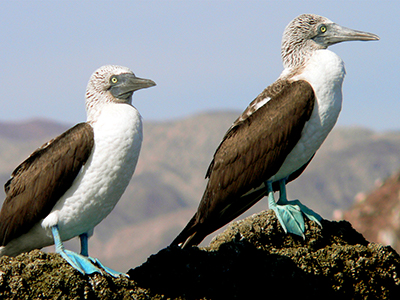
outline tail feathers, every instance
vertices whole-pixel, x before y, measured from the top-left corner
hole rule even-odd
[[[173,241],[170,246],[178,246],[182,248],[186,248],[191,246],[195,246],[199,244],[207,235],[208,234],[201,234],[197,229],[197,228],[199,224],[197,218],[197,213],[196,213],[181,232]]]
[[[178,236],[174,240],[171,244],[171,246],[179,246],[182,248],[199,245],[206,236],[217,230],[230,222],[242,214],[267,194],[267,187],[257,189],[250,193],[232,199],[230,203],[225,206],[223,210],[214,211],[210,211],[209,206],[205,204],[211,201],[204,198],[207,194],[206,190],[200,204],[198,210]],[[288,182],[298,177],[308,164],[307,162],[303,167],[288,177]],[[273,183],[274,192],[279,190],[279,185],[278,181]]]
[[[5,246],[0,246],[0,257],[4,256],[5,255],[4,251],[5,253]]]

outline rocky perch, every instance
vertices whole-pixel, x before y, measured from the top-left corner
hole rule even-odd
[[[348,299],[400,299],[400,257],[391,247],[368,242],[345,221],[338,222],[322,221],[322,230],[315,223],[306,221],[306,238],[284,234],[272,211],[266,211],[231,224],[226,231],[215,238],[208,247],[200,248],[194,247],[183,250],[176,247],[169,247],[152,256],[142,265],[129,271],[130,278],[114,278],[98,274],[84,276],[69,266],[58,254],[48,254],[35,250],[15,258],[5,257],[0,258],[0,299],[260,299],[271,298],[278,294],[280,299],[291,299],[298,297],[309,299],[333,298]]]

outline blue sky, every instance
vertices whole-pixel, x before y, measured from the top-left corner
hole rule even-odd
[[[18,121],[36,118],[47,118],[70,124],[85,121],[84,94],[89,77],[95,69],[106,64],[117,64],[129,67],[140,77],[150,78],[157,82],[156,87],[134,93],[134,104],[140,111],[145,120],[168,120],[186,117],[200,112],[226,109],[242,111],[254,97],[277,78],[281,72],[280,46],[282,33],[288,22],[301,13],[315,13],[327,17],[340,25],[377,34],[382,38],[379,42],[351,42],[335,45],[329,49],[339,54],[346,63],[347,75],[343,86],[344,98],[343,108],[338,125],[363,126],[380,131],[400,129],[399,73],[400,67],[399,50],[400,42],[399,1],[222,1],[147,1],[0,1],[0,58],[1,70],[0,77],[1,97],[0,121]]]

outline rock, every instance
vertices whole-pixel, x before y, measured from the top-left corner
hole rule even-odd
[[[280,299],[293,299],[300,296],[307,299],[335,298],[346,299],[400,299],[400,257],[392,248],[377,244],[369,243],[345,221],[338,222],[322,221],[323,229],[313,222],[307,221],[305,239],[297,236],[284,234],[272,211],[259,213],[240,221],[230,224],[226,230],[215,238],[208,247],[201,249],[194,247],[190,249],[167,248],[152,256],[141,266],[129,271],[131,278],[137,282],[139,286],[148,288],[155,292],[172,298],[180,296],[189,299],[266,299],[277,293]]]
[[[54,299],[260,299],[271,298],[278,294],[280,299],[292,299],[299,296],[309,299],[333,298],[348,299],[400,299],[400,256],[390,247],[368,242],[345,221],[338,222],[322,221],[323,229],[311,221],[306,221],[306,236],[304,240],[300,237],[284,234],[272,211],[265,211],[229,225],[226,231],[216,237],[208,247],[200,248],[194,247],[182,250],[177,247],[169,247],[150,257],[140,266],[129,271],[130,278],[115,278],[98,274],[84,276],[72,268],[58,254],[47,254],[36,250],[20,255],[15,258],[5,257],[0,258],[0,299],[33,299],[37,298]]]
[[[105,299],[161,299],[150,296],[148,291],[137,286],[134,281],[122,277],[118,278],[96,274],[85,276],[80,273],[69,265],[60,255],[52,253],[45,253],[38,250],[34,250],[28,253],[24,253],[14,258],[5,256],[0,259],[0,299]]]

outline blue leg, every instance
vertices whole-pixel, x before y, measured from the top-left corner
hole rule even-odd
[[[88,237],[87,233],[86,233],[79,235],[80,239],[81,251],[81,255],[88,257]]]
[[[292,233],[304,237],[303,233],[305,229],[304,220],[299,207],[295,205],[289,205],[282,203],[284,201],[281,201],[282,197],[280,197],[279,203],[275,203],[274,192],[272,186],[272,182],[267,182],[268,194],[268,198],[269,208],[274,211],[285,233]],[[284,189],[279,195],[285,197],[286,192]]]
[[[106,272],[112,276],[115,277],[119,277],[120,275],[129,277],[128,276],[128,275],[124,273],[118,272],[107,267],[102,264],[97,258],[93,258],[88,256],[88,234],[86,233],[79,235],[80,239],[81,249],[81,255],[85,256],[89,260],[94,264],[98,265],[100,267]]]
[[[65,249],[60,237],[58,225],[51,227],[51,228],[55,244],[55,251],[61,255],[70,265],[79,271],[83,274],[101,273],[101,270],[94,265],[87,257]]]
[[[279,200],[275,204],[274,194],[271,182],[267,182],[268,194],[269,207],[273,209],[279,221],[283,228],[286,233],[289,232],[301,236],[305,239],[304,233],[305,229],[304,220],[302,214],[305,214],[309,219],[318,223],[322,227],[320,221],[322,218],[316,213],[304,205],[298,200],[288,201],[286,194],[286,179],[279,180],[280,190],[280,195]]]
[[[293,205],[297,205],[300,209],[301,212],[305,215],[312,221],[316,222],[318,225],[322,227],[322,225],[320,222],[323,218],[318,214],[306,206],[302,204],[299,200],[295,200],[289,201],[287,200],[286,191],[286,179],[284,179],[279,182],[280,188],[280,197],[277,203],[279,204],[288,205],[286,204]]]

